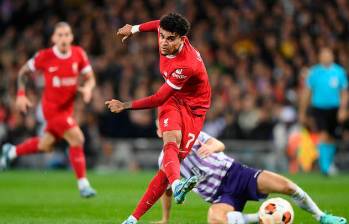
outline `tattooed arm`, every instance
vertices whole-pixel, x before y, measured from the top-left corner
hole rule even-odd
[[[19,71],[17,81],[17,88],[18,86],[17,92],[16,105],[19,110],[25,113],[27,112],[28,108],[32,106],[32,104],[26,96],[25,93],[25,89],[26,83],[28,76],[31,72],[31,70],[28,65],[28,63],[24,64]]]

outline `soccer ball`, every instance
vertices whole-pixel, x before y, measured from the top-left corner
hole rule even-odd
[[[259,210],[259,223],[262,224],[292,224],[294,219],[294,212],[292,207],[290,203],[287,201],[281,198],[272,198],[267,200],[261,205],[261,206]]]

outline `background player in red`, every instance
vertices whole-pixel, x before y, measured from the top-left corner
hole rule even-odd
[[[160,58],[160,70],[165,82],[157,92],[151,96],[131,102],[124,103],[113,99],[105,103],[112,112],[118,113],[126,109],[138,110],[158,107],[158,113],[160,128],[162,132],[164,144],[163,148],[164,156],[161,168],[150,183],[146,192],[133,213],[124,223],[136,223],[140,218],[160,197],[170,182],[172,189],[174,198],[177,204],[183,203],[185,196],[195,185],[197,181],[197,177],[193,176],[187,179],[180,180],[180,160],[184,159],[191,149],[203,125],[206,113],[210,105],[211,90],[206,69],[199,53],[189,42],[187,36],[190,26],[189,22],[179,14],[171,13],[158,20],[152,21],[140,25],[132,26],[128,24],[119,29],[117,34],[122,37],[123,42],[134,33],[139,32],[153,31],[158,33],[158,39]]]
[[[47,123],[45,134],[41,137],[33,137],[16,146],[9,144],[3,145],[0,165],[3,169],[8,167],[10,162],[17,157],[24,155],[42,152],[47,152],[51,151],[56,141],[62,138],[68,142],[69,146],[69,158],[78,180],[78,188],[82,197],[90,197],[96,194],[95,190],[91,187],[86,176],[86,171],[85,158],[83,150],[84,138],[83,134],[73,117],[73,105],[77,91],[81,93],[84,101],[87,103],[91,100],[92,92],[95,85],[95,80],[94,75],[86,54],[83,49],[77,46],[72,46],[73,36],[71,28],[69,24],[64,22],[60,22],[55,25],[52,37],[53,47],[41,50],[20,69],[18,76],[18,90],[17,94],[16,105],[22,112],[26,113],[28,108],[33,106],[25,94],[25,81],[30,72],[39,71],[44,74],[45,82],[45,86],[42,98],[42,103],[43,113]],[[83,86],[78,87],[78,79],[80,75],[84,76],[85,81]]]

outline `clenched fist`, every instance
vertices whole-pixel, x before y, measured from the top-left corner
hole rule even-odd
[[[32,107],[33,105],[30,101],[26,96],[18,96],[16,99],[16,106],[21,112],[25,113],[27,112],[29,107]]]
[[[111,112],[115,113],[119,113],[126,109],[130,109],[130,103],[124,103],[118,100],[113,99],[109,101],[104,102],[106,103],[105,104]]]
[[[122,27],[123,28],[118,29],[117,34],[118,37],[119,35],[122,39],[122,42],[124,42],[127,38],[131,36],[132,34],[131,29],[132,31],[132,25],[128,24],[127,24]]]

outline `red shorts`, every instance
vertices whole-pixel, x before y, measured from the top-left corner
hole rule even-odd
[[[176,99],[170,98],[166,103],[166,104],[160,107],[158,112],[159,124],[161,132],[176,130],[181,130],[182,136],[179,152],[179,158],[184,159],[188,155],[200,132],[204,124],[205,116],[200,116],[192,114],[192,113],[188,107],[180,103],[176,102]]]
[[[63,114],[64,115],[59,115],[47,120],[46,122],[47,122],[45,131],[46,131],[53,135],[58,139],[64,138],[63,137],[64,133],[68,130],[76,126],[77,126],[77,122],[75,120],[71,115],[67,115]]]

